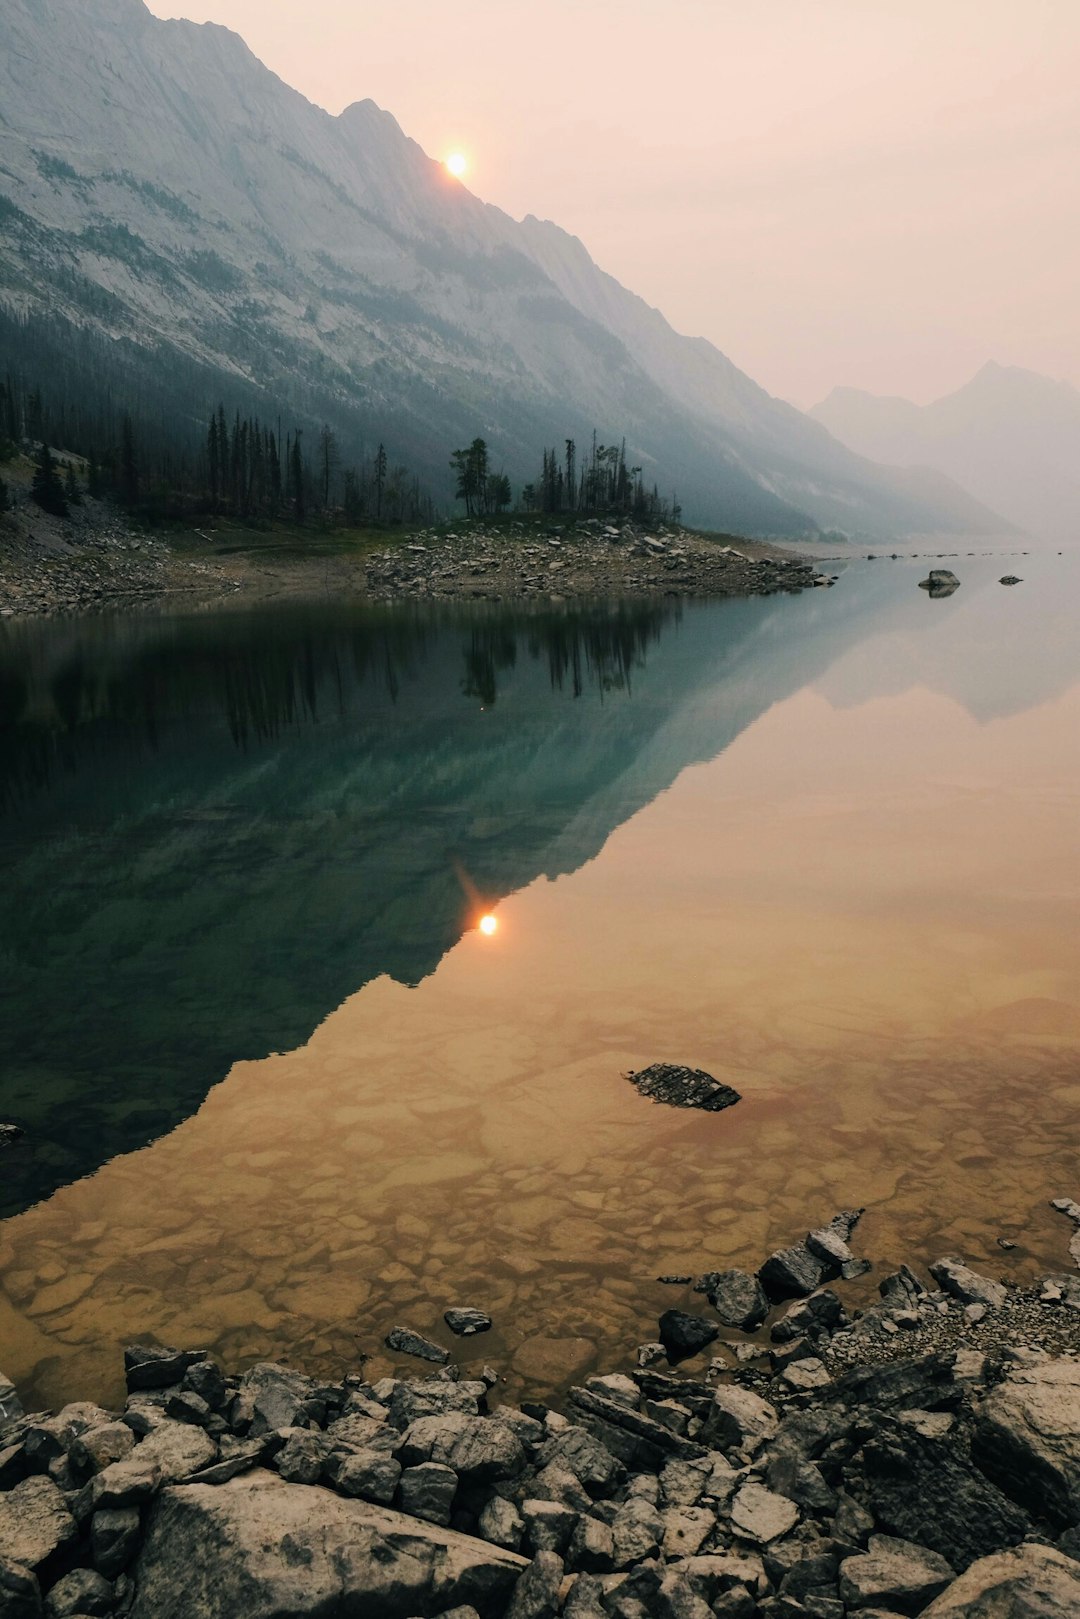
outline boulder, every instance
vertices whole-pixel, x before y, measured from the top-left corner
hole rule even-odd
[[[458,1485],[457,1476],[451,1468],[436,1463],[426,1462],[403,1470],[398,1487],[398,1500],[403,1512],[434,1524],[445,1525],[449,1523],[454,1499]]]
[[[980,1304],[990,1307],[999,1307],[1006,1302],[1007,1294],[1005,1286],[974,1271],[958,1258],[944,1258],[928,1267],[931,1274],[944,1291],[964,1304]]]
[[[282,1619],[409,1619],[471,1604],[483,1619],[496,1619],[505,1612],[526,1560],[491,1544],[357,1500],[345,1500],[322,1488],[289,1484],[263,1471],[216,1487],[166,1488],[153,1511],[135,1570],[136,1596],[131,1619]]]
[[[1080,1522],[1080,1362],[1060,1360],[1017,1370],[988,1394],[982,1405],[973,1439],[973,1454],[978,1465],[1015,1502],[1060,1529]]]
[[[612,1523],[614,1564],[617,1569],[625,1569],[657,1555],[665,1533],[665,1525],[659,1513],[645,1498],[630,1497],[616,1511]]]
[[[564,1468],[574,1476],[592,1496],[598,1497],[610,1494],[625,1478],[625,1468],[600,1440],[583,1428],[571,1426],[545,1443],[535,1457],[537,1466],[541,1468],[554,1464]]]
[[[312,1407],[316,1400],[316,1386],[313,1379],[280,1364],[271,1362],[259,1362],[243,1374],[238,1393],[232,1407],[232,1423],[236,1431],[256,1437],[282,1429],[305,1426],[312,1415]]]
[[[932,569],[929,573],[927,578],[919,582],[919,588],[926,590],[932,599],[951,595],[959,587],[960,581],[950,570],[942,569]]]
[[[770,1300],[776,1302],[795,1297],[808,1297],[836,1272],[836,1266],[815,1252],[804,1241],[776,1251],[765,1261],[758,1273],[759,1282]]]
[[[677,1362],[691,1357],[699,1353],[719,1336],[719,1328],[702,1317],[694,1316],[678,1310],[672,1309],[664,1312],[659,1321],[659,1336],[670,1361]]]
[[[740,1094],[703,1071],[679,1065],[657,1063],[639,1071],[627,1073],[626,1077],[644,1097],[676,1107],[719,1111],[731,1106],[741,1100]]]
[[[955,1579],[955,1571],[941,1555],[910,1542],[878,1534],[870,1536],[868,1552],[845,1559],[840,1566],[839,1590],[842,1600],[852,1609],[880,1606],[904,1615],[917,1615]]]
[[[387,1505],[392,1502],[401,1477],[402,1468],[396,1460],[384,1452],[372,1450],[333,1452],[326,1463],[326,1476],[341,1494]]]
[[[0,1559],[23,1565],[29,1570],[36,1570],[47,1564],[76,1539],[77,1526],[57,1485],[49,1478],[39,1475],[25,1479],[0,1496]]]
[[[779,1421],[775,1408],[753,1391],[733,1385],[723,1385],[715,1390],[704,1430],[704,1435],[724,1449],[735,1449],[752,1454],[778,1431]]]
[[[505,1619],[555,1619],[564,1569],[563,1562],[553,1551],[541,1551],[519,1577],[510,1602],[505,1611]]]
[[[486,1418],[459,1413],[418,1418],[406,1431],[395,1455],[405,1468],[421,1462],[434,1462],[453,1469],[467,1488],[515,1479],[523,1472],[527,1461],[524,1448],[511,1428],[494,1417]]]
[[[185,1478],[216,1461],[218,1453],[216,1444],[205,1432],[188,1424],[169,1420],[163,1422],[142,1440],[128,1460],[145,1466],[156,1466],[160,1473],[162,1484],[169,1484]],[[100,1477],[111,1471],[108,1467]]]
[[[922,1613],[922,1619],[1075,1619],[1080,1612],[1080,1563],[1052,1548],[1037,1544],[1027,1544],[980,1559],[969,1567]]]
[[[704,1293],[725,1327],[748,1332],[753,1331],[763,1323],[769,1311],[769,1301],[757,1277],[737,1269],[706,1273],[695,1283],[695,1291]]]
[[[14,1421],[24,1415],[24,1408],[14,1385],[4,1374],[0,1372],[0,1424],[4,1424]]]
[[[521,1514],[513,1503],[495,1494],[483,1508],[478,1519],[478,1532],[484,1540],[516,1552],[521,1546],[525,1525]]]
[[[1031,1520],[972,1464],[962,1449],[945,1440],[926,1436],[911,1420],[881,1421],[875,1434],[863,1445],[862,1464],[865,1504],[873,1513],[879,1527],[891,1535],[917,1543],[943,1555],[954,1569],[962,1571],[977,1559],[1021,1541],[1032,1528]]]

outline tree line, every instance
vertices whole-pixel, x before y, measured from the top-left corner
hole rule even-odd
[[[646,488],[642,466],[628,464],[625,438],[617,445],[602,445],[594,430],[588,455],[579,457],[577,441],[567,437],[561,455],[555,447],[544,451],[540,476],[522,489],[522,505],[528,510],[554,514],[583,514],[679,520],[680,510],[675,494],[668,502],[662,497],[655,481],[650,489]]]
[[[234,411],[230,419],[222,402],[212,410],[201,442],[193,449],[178,446],[155,422],[141,423],[129,408],[54,410],[40,389],[9,373],[0,383],[0,463],[20,447],[30,447],[36,457],[31,496],[43,509],[62,516],[86,494],[115,500],[148,520],[223,515],[249,520],[289,519],[303,525],[313,517],[357,526],[365,522],[412,523],[433,521],[435,505],[415,474],[391,459],[385,445],[345,461],[335,431],[325,423],[310,444],[303,428]],[[59,460],[50,446],[59,445],[81,460],[81,480],[72,462]],[[9,491],[0,480],[0,512],[10,504]]]

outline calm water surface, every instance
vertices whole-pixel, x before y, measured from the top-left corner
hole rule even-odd
[[[365,613],[338,607],[0,626],[0,1114],[25,1124],[26,1143],[0,1160],[0,1365],[35,1398],[117,1397],[118,1345],[137,1336],[212,1347],[232,1366],[271,1355],[329,1373],[390,1367],[381,1339],[399,1321],[450,1343],[441,1311],[462,1302],[490,1309],[497,1329],[455,1352],[503,1369],[513,1392],[546,1393],[654,1335],[658,1311],[694,1296],[654,1282],[660,1272],[748,1266],[845,1205],[866,1205],[857,1243],[877,1268],[952,1251],[1017,1279],[1066,1264],[1067,1227],[1046,1204],[1079,1192],[1080,645],[1074,630],[1080,559],[1053,555],[955,561],[961,591],[935,602],[915,587],[925,562],[850,563],[834,591],[756,601],[544,612]],[[745,1100],[723,1115],[682,1114],[641,1100],[621,1075],[652,1060],[690,1062],[735,1085]],[[489,908],[499,921],[490,939],[472,925]]]

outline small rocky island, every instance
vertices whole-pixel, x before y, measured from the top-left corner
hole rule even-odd
[[[227,1376],[205,1352],[137,1344],[124,1352],[128,1395],[122,1411],[79,1402],[53,1412],[24,1412],[17,1390],[0,1378],[0,1616],[5,1619],[93,1619],[557,1619],[1074,1619],[1080,1612],[1080,1275],[1064,1273],[1026,1289],[1011,1288],[949,1256],[921,1275],[907,1265],[881,1279],[878,1302],[850,1316],[837,1287],[869,1265],[850,1250],[859,1211],[845,1211],[768,1258],[756,1273],[710,1271],[695,1282],[711,1313],[668,1310],[631,1365],[588,1378],[551,1403],[500,1404],[498,1368],[469,1377],[454,1363],[368,1382],[359,1372],[328,1383],[270,1362]],[[446,1312],[451,1332],[482,1331],[489,1317],[470,1306]],[[426,1339],[400,1328],[399,1352],[424,1359]],[[1058,1211],[1080,1224],[1080,1206],[1060,1198]],[[684,1375],[674,1365],[722,1347]],[[771,1319],[767,1341],[750,1340]]]

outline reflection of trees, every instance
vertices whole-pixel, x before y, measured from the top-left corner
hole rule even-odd
[[[679,613],[677,607],[644,603],[535,614],[514,613],[475,627],[464,649],[463,693],[489,707],[497,700],[498,672],[516,666],[518,633],[523,635],[528,653],[535,661],[546,657],[552,689],[562,690],[569,679],[573,696],[580,697],[590,683],[601,692],[629,688],[632,669],[642,666],[648,645],[658,639],[665,622]]]
[[[47,785],[56,771],[75,770],[85,751],[122,738],[127,749],[158,749],[167,733],[181,728],[209,735],[217,719],[240,750],[328,720],[361,714],[374,698],[397,701],[404,682],[425,662],[438,639],[462,633],[463,696],[490,706],[497,699],[500,677],[516,666],[520,645],[534,662],[546,661],[553,690],[628,689],[632,671],[678,609],[673,605],[627,604],[558,611],[470,609],[464,614],[348,610],[334,607],[174,620],[89,621],[74,626],[24,625],[0,653],[0,803],[11,803]]]

